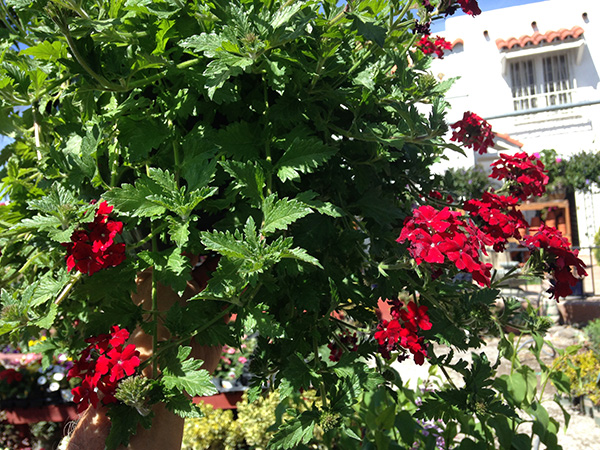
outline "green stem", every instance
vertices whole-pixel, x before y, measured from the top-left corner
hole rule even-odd
[[[318,347],[317,342],[315,338],[313,338],[314,363],[316,372],[319,372],[320,368],[320,361]],[[319,387],[322,404],[322,408],[324,411],[327,407],[327,399],[325,386],[322,380],[319,383]]]
[[[156,236],[165,229],[168,225],[168,223],[164,222],[162,224],[156,227],[153,227],[150,234],[135,244],[127,247],[127,250],[132,250],[140,247],[144,245]]]
[[[46,253],[42,251],[38,251],[38,252],[28,258],[27,262],[20,268],[18,272],[19,274],[23,274],[33,263],[39,256]]]
[[[146,78],[127,84],[127,90],[135,89],[135,88],[144,86],[160,79],[166,75],[167,71],[166,70]],[[200,63],[202,60],[202,58],[194,58],[196,59],[189,60],[176,65],[175,68],[180,70],[188,68]]]
[[[179,148],[179,143],[178,139],[175,138],[173,141],[173,151],[175,170],[174,176],[177,187],[179,187],[180,171],[181,166]]]
[[[438,365],[438,366],[442,372],[453,389],[458,390],[458,389],[451,378],[446,369],[443,365]]]
[[[55,304],[58,305],[66,298],[74,286],[81,277],[83,274],[80,272],[78,272],[74,275],[73,275],[68,283],[61,292],[58,296],[55,301]]]
[[[177,340],[169,342],[168,344],[161,346],[159,351],[153,353],[151,357],[140,365],[140,370],[146,367],[148,364],[153,363],[158,359],[158,357],[166,351],[185,343],[190,341],[198,334],[204,331],[228,315],[231,311],[236,305],[230,304],[227,308],[223,310],[222,314],[216,316],[208,322],[201,327],[195,330],[191,334]]]
[[[152,274],[152,286],[151,291],[152,313],[152,355],[156,354],[158,350],[158,295],[157,288],[156,267],[153,267]],[[156,358],[152,365],[152,378],[155,379],[158,375],[158,366]],[[155,232],[153,233],[152,240],[152,251],[157,252],[158,243]],[[154,224],[152,224],[152,228],[154,228]]]
[[[263,115],[265,123],[264,129],[266,134],[265,139],[265,158],[270,167],[272,164],[272,159],[270,145],[271,141],[270,130],[270,124],[268,116],[269,110],[267,83],[263,75],[263,93],[265,109]],[[267,195],[270,195],[272,192],[272,177],[271,170],[269,170],[266,179]]]

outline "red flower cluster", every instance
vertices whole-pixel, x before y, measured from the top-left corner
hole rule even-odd
[[[8,384],[12,384],[14,381],[18,382],[22,381],[23,377],[23,375],[19,372],[12,368],[7,369],[3,370],[0,373],[0,380],[4,381]]]
[[[424,306],[418,306],[412,301],[403,309],[404,304],[398,300],[386,300],[392,303],[391,312],[392,318],[390,321],[384,320],[380,322],[373,337],[378,341],[380,352],[384,358],[389,359],[393,350],[397,349],[397,345],[411,352],[416,364],[422,365],[427,353],[423,336],[418,336],[418,330],[427,330],[431,329],[432,325],[427,314],[428,307]],[[405,359],[409,356],[405,353],[400,359]]]
[[[342,335],[338,336],[340,343],[341,341],[342,346],[338,345],[338,341],[334,341],[328,344],[328,347],[331,352],[329,358],[330,360],[335,362],[339,361],[345,349],[349,350],[354,352],[358,350],[358,340],[356,332],[351,335],[349,332],[345,331]]]
[[[429,192],[428,197],[429,197],[433,199],[443,201],[449,204],[450,204],[454,202],[454,198],[449,194],[448,194],[445,199],[444,196],[439,191],[433,190]]]
[[[511,196],[503,196],[490,192],[485,192],[481,199],[474,199],[466,201],[463,206],[464,210],[470,213],[471,217],[476,220],[479,219],[482,223],[480,229],[493,240],[493,247],[495,252],[502,252],[505,248],[508,238],[512,237],[520,240],[522,236],[519,230],[528,228],[528,224],[520,211],[516,209],[518,199]]]
[[[491,276],[490,271],[492,265],[481,262],[479,252],[485,253],[485,245],[492,245],[494,241],[483,233],[473,224],[461,219],[461,213],[453,211],[446,207],[439,211],[428,205],[423,205],[413,211],[413,215],[406,219],[397,242],[402,243],[409,240],[408,251],[418,264],[425,262],[433,264],[443,264],[448,261],[453,263],[459,270],[469,272],[480,285],[489,285]]]
[[[478,5],[477,0],[457,0],[461,8],[466,14],[474,16],[481,14],[481,10]]]
[[[537,196],[542,196],[549,179],[545,172],[545,167],[541,160],[533,155],[529,156],[523,151],[512,156],[505,154],[500,154],[500,159],[491,164],[492,169],[491,178],[507,181],[512,194],[523,200],[532,195]]]
[[[104,268],[117,266],[125,260],[125,244],[114,242],[115,235],[123,233],[123,222],[109,220],[108,216],[114,209],[105,202],[99,204],[93,222],[85,224],[85,229],[75,230],[71,237],[71,242],[62,244],[67,250],[66,261],[69,272],[75,268],[80,272],[91,275]]]
[[[450,42],[446,41],[443,37],[435,36],[435,39],[429,35],[425,35],[418,41],[417,46],[425,55],[433,54],[434,53],[441,59],[443,58],[445,49],[451,50],[452,46]]]
[[[78,403],[78,412],[83,412],[90,404],[95,408],[101,400],[104,405],[117,402],[114,395],[120,380],[135,373],[136,368],[140,365],[139,352],[132,343],[123,347],[130,334],[126,329],[122,329],[118,326],[113,326],[111,334],[104,334],[85,340],[90,344],[82,352],[80,358],[69,371],[67,375],[68,379],[77,377],[82,379],[81,385],[72,389],[75,403]],[[103,394],[101,399],[97,393]]]
[[[552,273],[554,280],[553,286],[547,291],[557,300],[561,297],[565,297],[572,294],[571,287],[576,285],[579,280],[572,274],[574,268],[578,276],[582,277],[587,275],[584,262],[578,258],[578,250],[571,250],[569,241],[557,230],[554,228],[541,225],[537,233],[532,236],[527,236],[521,243],[531,249],[544,249],[544,271]]]
[[[463,114],[463,119],[451,125],[451,128],[454,130],[450,140],[460,142],[466,146],[481,154],[487,153],[487,148],[494,145],[494,136],[491,125],[486,121],[474,113],[468,111]]]

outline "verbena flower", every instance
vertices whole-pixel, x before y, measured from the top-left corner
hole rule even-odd
[[[474,16],[481,14],[482,11],[479,7],[477,0],[457,0],[463,12],[469,15]]]
[[[468,111],[463,114],[463,118],[450,126],[454,130],[450,140],[461,142],[467,148],[471,148],[475,151],[481,154],[487,153],[487,148],[494,145],[494,136],[491,125],[486,121],[474,113]]]
[[[429,35],[425,35],[417,42],[417,46],[423,53],[427,55],[435,53],[441,60],[443,58],[445,49],[449,50],[453,48],[450,42],[446,41],[443,37],[437,36],[433,38]]]
[[[471,223],[462,219],[461,213],[453,211],[446,207],[439,211],[430,205],[423,205],[413,211],[413,215],[406,219],[397,242],[402,243],[408,241],[408,251],[418,265],[424,263],[437,264],[453,263],[458,270],[469,272],[479,284],[489,286],[491,275],[490,270],[493,265],[484,263],[480,259],[480,252],[486,254],[485,246],[494,244],[493,239],[485,234]]]
[[[81,385],[73,389],[74,402],[78,404],[78,412],[84,411],[90,404],[96,408],[100,401],[105,405],[116,402],[115,393],[120,381],[134,374],[140,363],[139,352],[134,345],[130,344],[123,348],[124,343],[129,337],[129,332],[114,325],[110,334],[104,334],[85,340],[90,344],[81,353],[79,359],[67,373],[67,378],[82,378]]]
[[[474,199],[466,201],[463,206],[463,210],[468,211],[472,218],[480,221],[480,229],[493,240],[493,251],[500,252],[504,250],[509,238],[521,239],[521,234],[520,229],[528,228],[528,224],[520,211],[515,208],[518,203],[518,198],[511,196],[504,196],[489,192],[485,192],[481,199]]]
[[[427,306],[417,306],[415,302],[409,302],[404,310],[403,303],[397,300],[386,300],[392,303],[391,312],[392,318],[390,321],[384,320],[379,323],[374,336],[379,345],[379,351],[384,358],[389,359],[393,350],[407,350],[412,354],[416,364],[422,365],[427,355],[427,348],[424,337],[418,335],[419,330],[427,330],[431,329],[432,325],[427,314]],[[408,354],[404,353],[398,358],[401,360],[408,358]]]
[[[548,184],[549,178],[546,174],[544,165],[541,160],[533,155],[528,155],[524,152],[520,152],[513,155],[504,154],[500,154],[500,159],[491,164],[492,170],[490,177],[500,180],[505,180],[511,193],[522,200],[526,200],[530,196],[542,196],[545,192],[545,186]]]
[[[75,269],[90,276],[104,268],[117,266],[125,260],[125,244],[113,242],[116,235],[122,233],[123,227],[123,222],[109,220],[108,216],[114,208],[105,202],[101,202],[98,207],[93,222],[85,224],[83,229],[75,230],[71,237],[71,242],[61,244],[67,249],[66,260],[68,271]]]
[[[534,235],[525,237],[522,244],[531,250],[538,249],[543,249],[542,270],[553,273],[554,283],[548,291],[557,300],[561,297],[566,297],[572,294],[571,287],[576,285],[579,280],[573,274],[574,270],[580,278],[587,275],[585,262],[578,258],[578,250],[571,250],[569,241],[555,228],[546,226],[542,224],[539,229]]]
[[[358,339],[356,333],[351,334],[347,331],[346,331],[337,337],[343,346],[340,346],[337,341],[330,342],[328,345],[330,352],[329,360],[336,362],[339,361],[344,351],[344,347],[348,350],[353,352],[358,351]]]

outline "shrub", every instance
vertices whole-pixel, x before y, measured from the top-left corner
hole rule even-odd
[[[600,388],[597,383],[598,376],[600,373],[600,359],[597,353],[592,350],[587,350],[576,354],[571,355],[558,365],[558,369],[562,371],[569,378],[571,385],[571,394],[576,397],[583,395],[588,396],[593,403],[597,405],[600,404]]]
[[[261,397],[252,403],[248,403],[248,398],[245,393],[242,400],[238,405],[236,421],[232,410],[223,410],[215,409],[210,405],[202,403],[199,405],[205,417],[198,419],[188,419],[185,423],[182,450],[225,450],[248,449],[264,450],[272,434],[268,430],[271,425],[275,423],[275,412],[279,399],[279,393],[272,393],[265,397]]]

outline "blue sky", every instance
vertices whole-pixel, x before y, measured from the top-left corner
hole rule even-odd
[[[545,0],[478,0],[479,8],[484,12],[496,9],[499,9],[514,6],[527,4],[534,3],[539,3]],[[438,21],[433,23],[431,29],[433,33],[439,32],[444,30],[444,21]],[[464,15],[464,13],[459,9],[455,15]]]

